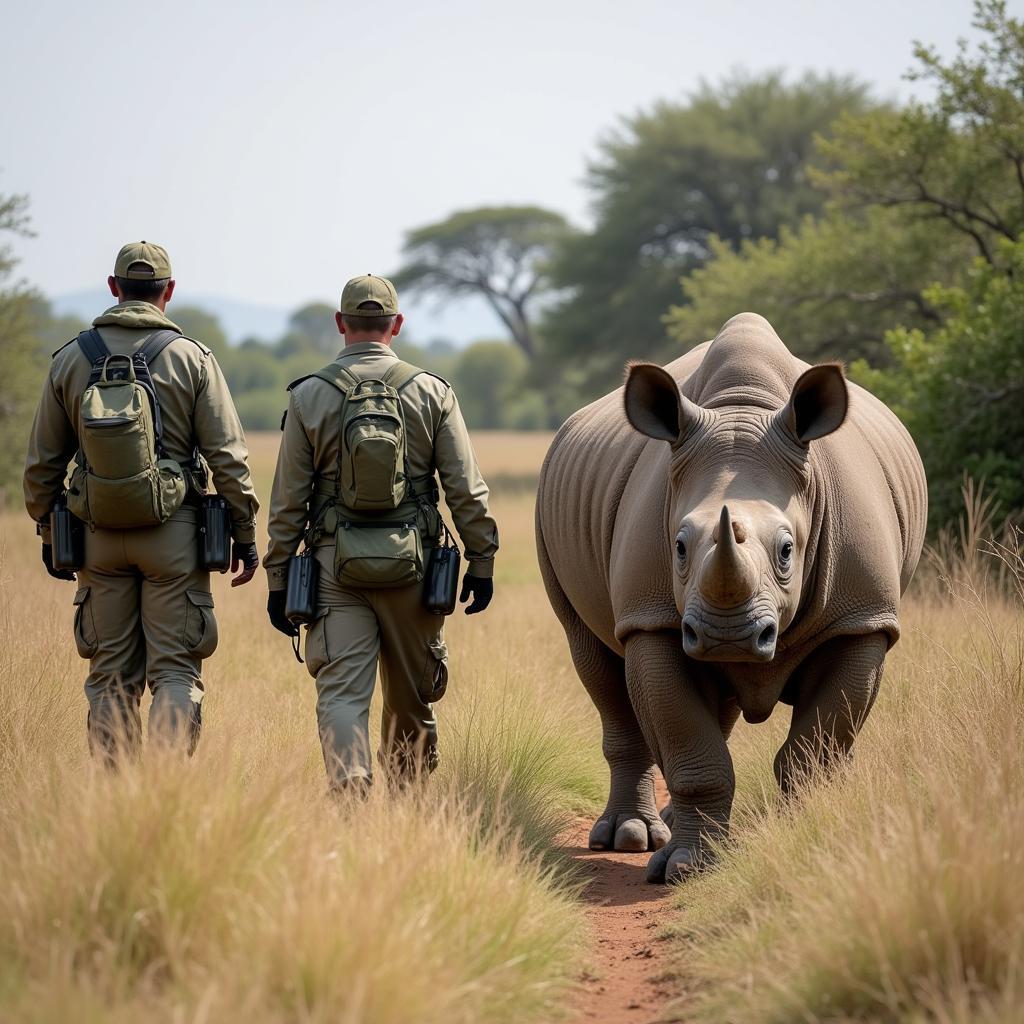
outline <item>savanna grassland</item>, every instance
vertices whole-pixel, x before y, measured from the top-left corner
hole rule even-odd
[[[75,654],[71,631],[73,586],[46,577],[29,520],[11,510],[0,521],[0,1016],[25,1021],[467,1022],[546,1021],[572,1015],[571,987],[594,950],[575,875],[553,850],[565,823],[602,805],[605,781],[597,717],[576,678],[539,579],[533,552],[531,483],[548,442],[544,435],[482,434],[476,439],[485,474],[497,483],[494,509],[503,534],[495,601],[486,615],[451,619],[452,685],[439,709],[442,766],[424,791],[395,795],[378,785],[367,803],[337,806],[326,797],[314,718],[312,681],[265,619],[263,578],[238,591],[214,578],[221,646],[206,668],[203,741],[191,762],[149,747],[140,762],[112,776],[90,762],[85,741],[84,665]],[[903,639],[890,656],[880,697],[850,764],[786,804],[775,795],[770,760],[787,724],[784,709],[764,727],[738,726],[733,742],[739,785],[733,840],[722,850],[721,867],[676,892],[660,965],[679,976],[680,1002],[665,1014],[710,1021],[879,1020],[1016,1021],[1024,1003],[1024,777],[1021,614],[1018,600],[965,590],[952,600],[935,581],[906,601]],[[271,480],[276,435],[252,436],[253,469],[264,496]]]

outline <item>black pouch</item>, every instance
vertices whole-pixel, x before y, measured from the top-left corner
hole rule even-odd
[[[206,571],[215,572],[225,572],[230,567],[230,517],[227,501],[218,495],[202,495],[200,510],[198,538],[200,568]]]
[[[77,571],[81,569],[84,563],[84,523],[67,508],[66,498],[62,496],[53,505],[50,516],[50,521],[53,568],[61,570]]]
[[[317,607],[317,589],[319,570],[319,564],[313,555],[312,549],[308,548],[303,552],[289,559],[285,608],[285,617],[295,625],[308,624],[315,620]]]
[[[424,575],[423,604],[427,611],[437,615],[446,616],[455,612],[461,559],[459,551],[446,527],[443,527],[442,537],[438,537],[438,545],[430,550]]]

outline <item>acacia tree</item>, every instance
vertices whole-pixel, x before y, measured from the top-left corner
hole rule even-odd
[[[510,206],[473,209],[454,213],[445,220],[409,232],[403,249],[407,262],[393,276],[397,288],[449,296],[481,296],[507,328],[513,341],[532,363],[537,360],[541,350],[533,320],[537,298],[551,286],[547,268],[555,247],[572,232],[567,222],[559,213],[534,206]]]

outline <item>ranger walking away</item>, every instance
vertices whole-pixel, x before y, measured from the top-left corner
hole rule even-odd
[[[438,477],[469,563],[460,594],[469,614],[485,610],[493,595],[493,560],[498,547],[496,524],[488,512],[488,489],[481,475],[453,389],[444,379],[400,361],[390,346],[404,323],[393,284],[370,274],[347,282],[335,320],[345,348],[328,367],[291,384],[271,502],[268,553],[264,561],[269,580],[268,612],[273,626],[290,637],[299,635],[295,621],[308,621],[305,649],[307,669],[316,680],[318,725],[331,787],[366,786],[372,777],[368,737],[369,709],[379,661],[384,700],[379,760],[391,776],[400,780],[437,766],[437,730],[432,704],[444,694],[448,680],[447,649],[443,638],[444,602],[429,602],[423,576],[444,563],[446,533],[438,510]],[[308,611],[300,615],[289,606],[297,580],[308,581],[317,580]]]
[[[202,697],[201,664],[216,649],[217,635],[209,568],[241,570],[231,586],[248,583],[258,566],[254,529],[258,505],[249,473],[244,435],[222,372],[209,349],[186,336],[164,313],[175,287],[167,252],[159,245],[141,241],[123,246],[107,284],[119,302],[94,320],[93,327],[55,353],[32,428],[24,480],[25,503],[42,539],[42,559],[51,577],[76,581],[74,633],[79,653],[91,663],[85,688],[89,703],[88,731],[91,750],[112,763],[123,753],[137,750],[141,737],[140,703],[147,681],[153,694],[149,732],[193,752],[200,734]],[[205,495],[210,475],[217,495]]]

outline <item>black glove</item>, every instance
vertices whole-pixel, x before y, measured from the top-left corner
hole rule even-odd
[[[287,591],[282,589],[270,591],[268,595],[267,609],[271,624],[278,630],[288,636],[293,638],[299,636],[299,628],[288,620],[285,615]]]
[[[473,601],[465,610],[466,614],[472,614],[484,611],[491,601],[493,596],[493,579],[477,577],[468,572],[464,576],[460,597],[460,603],[466,603],[472,593]]]
[[[259,565],[259,558],[255,543],[242,543],[235,541],[232,547],[232,557],[231,572],[237,572],[241,564],[243,570],[231,580],[231,586],[236,587],[249,582],[253,577]]]
[[[52,554],[52,545],[44,543],[42,546],[42,561],[49,575],[54,578],[67,581],[76,581],[77,577],[73,571],[61,569],[55,569],[53,565]]]

